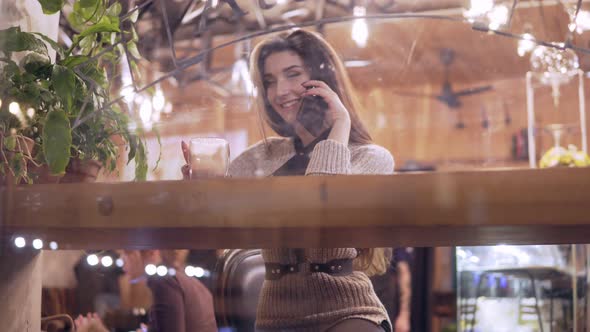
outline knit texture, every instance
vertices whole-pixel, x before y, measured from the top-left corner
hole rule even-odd
[[[377,297],[369,279],[364,273],[356,271],[346,276],[334,276],[324,273],[311,273],[306,268],[309,264],[300,264],[300,272],[296,274],[288,274],[277,280],[265,280],[261,292],[258,305],[256,329],[305,332],[321,331],[345,319],[358,318],[370,320],[378,324],[385,320],[389,320],[386,310]],[[311,153],[306,175],[386,174],[392,174],[394,167],[393,156],[384,148],[373,144],[367,145],[351,144],[347,146],[336,141],[328,139],[318,143]],[[287,138],[268,138],[266,144],[259,142],[248,149],[234,160],[230,166],[231,177],[263,177],[270,176],[286,162],[296,154],[293,139]],[[353,259],[358,255],[355,248],[308,248],[303,250],[304,262],[325,263],[334,259]],[[293,249],[266,249],[261,251],[265,263],[295,264],[298,260]]]

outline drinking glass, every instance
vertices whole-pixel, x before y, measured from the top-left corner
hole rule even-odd
[[[229,161],[229,145],[226,140],[219,138],[194,138],[190,140],[189,151],[190,179],[199,178],[224,177],[228,175]]]

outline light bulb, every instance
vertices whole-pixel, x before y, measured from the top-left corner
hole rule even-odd
[[[200,278],[204,276],[205,272],[203,268],[199,267],[195,267],[194,270],[194,276],[198,278]]]
[[[194,267],[189,265],[185,267],[185,274],[190,277],[193,277],[194,275]]]
[[[43,245],[43,241],[40,239],[36,239],[32,241],[33,248],[34,248],[38,250],[42,249]]]
[[[113,263],[113,259],[109,256],[104,256],[103,258],[102,256],[101,262],[104,267],[110,267]]]
[[[14,243],[16,247],[21,248],[25,247],[26,243],[26,240],[22,237],[16,237],[14,241]]]
[[[90,266],[94,266],[98,264],[99,263],[99,259],[96,254],[92,254],[87,257],[87,262]]]
[[[150,276],[155,275],[157,271],[157,267],[153,264],[149,264],[145,266],[145,272]]]
[[[168,271],[167,267],[163,265],[159,265],[156,270],[157,275],[160,276],[164,276],[166,275]]]

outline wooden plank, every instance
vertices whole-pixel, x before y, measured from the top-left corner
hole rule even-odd
[[[590,194],[590,169],[552,169],[548,170],[511,170],[446,173],[401,174],[391,176],[297,177],[254,179],[220,179],[189,182],[184,181],[102,184],[37,185],[0,189],[6,205],[4,231],[4,238],[12,239],[17,234],[58,241],[60,248],[212,248],[249,248],[286,246],[290,247],[411,245],[416,246],[475,245],[506,243],[584,243],[590,238]]]

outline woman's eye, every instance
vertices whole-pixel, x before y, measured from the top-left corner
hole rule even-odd
[[[287,72],[287,77],[291,78],[299,76],[301,74],[298,72],[289,72],[288,74]]]
[[[275,81],[269,80],[267,80],[263,82],[264,86],[268,87],[269,86],[275,83],[273,82]]]

